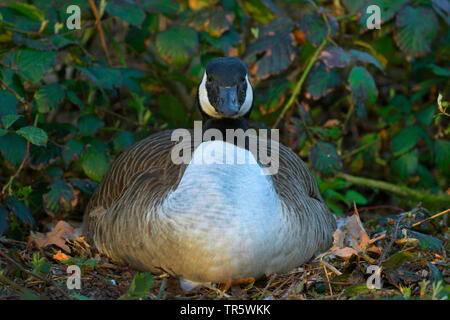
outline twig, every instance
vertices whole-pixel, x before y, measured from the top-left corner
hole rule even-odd
[[[357,210],[360,212],[365,211],[368,211],[380,209],[389,209],[402,212],[405,212],[405,210],[401,208],[395,206],[389,205],[380,205],[376,206],[361,207]],[[348,214],[351,214],[355,211],[353,210],[351,211],[349,211]]]
[[[263,299],[265,294],[267,290],[270,286],[277,276],[277,274],[273,274],[271,278],[268,282],[266,286],[263,290],[259,297],[261,298],[259,299]]]
[[[38,294],[36,293],[32,290],[22,286],[18,284],[13,281],[2,275],[0,275],[0,282],[3,282],[4,284],[9,286],[13,288],[19,292],[21,292],[25,294],[32,294],[38,296],[39,296],[39,298],[43,300],[47,298],[46,297]]]
[[[329,264],[325,261],[321,259],[320,258],[320,263],[327,267],[337,275],[339,276],[343,274],[333,266]]]
[[[28,140],[27,142],[27,146],[25,155],[19,167],[12,177],[11,176],[8,182],[2,189],[2,193],[3,195],[8,188],[8,194],[11,195],[11,185],[15,178],[17,177],[24,166],[25,163],[28,157],[29,153],[30,146],[30,142]]]
[[[109,52],[107,48],[104,34],[102,26],[100,21],[100,17],[97,10],[96,6],[93,0],[89,0],[90,5],[95,17],[96,22],[95,26],[99,32],[100,37],[103,49],[106,55],[107,60],[110,67],[112,67],[112,63],[110,57]]]
[[[16,266],[16,267],[22,271],[27,273],[32,276],[45,282],[49,283],[55,287],[60,293],[64,295],[67,299],[71,299],[70,296],[59,287],[58,284],[51,279],[47,279],[34,273],[34,272],[28,270],[23,267],[13,259],[11,258],[0,250],[0,255]]]
[[[316,61],[320,52],[328,41],[328,40],[327,36],[322,42],[319,47],[318,47],[309,61],[301,77],[294,88],[294,89],[291,96],[286,104],[283,109],[281,113],[278,117],[274,125],[273,124],[273,128],[277,128],[281,120],[286,112],[290,109],[299,93],[300,93],[302,86],[306,79],[313,65]]]
[[[446,209],[448,210],[445,210],[439,213],[425,219],[412,225],[412,229],[413,228],[420,225],[425,222],[435,218],[443,215],[449,212],[450,212],[450,209]]]
[[[330,282],[330,280],[328,276],[327,270],[325,265],[323,265],[323,267],[327,280],[327,281],[329,288],[331,297],[333,294],[332,288]]]

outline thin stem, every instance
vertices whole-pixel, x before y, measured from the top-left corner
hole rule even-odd
[[[90,5],[95,17],[96,22],[95,26],[99,32],[100,37],[103,49],[106,55],[107,60],[110,67],[112,67],[112,63],[110,57],[109,52],[107,48],[104,34],[102,26],[100,21],[100,17],[97,10],[96,6],[93,0],[89,0]]]
[[[325,38],[320,45],[316,50],[311,58],[308,63],[301,77],[294,88],[293,92],[290,98],[284,107],[281,113],[273,126],[273,128],[277,128],[279,124],[279,123],[284,116],[287,111],[291,108],[301,90],[302,87],[313,65],[316,61],[320,52],[326,44],[329,38]]]

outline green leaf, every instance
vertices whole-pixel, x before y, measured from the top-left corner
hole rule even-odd
[[[274,13],[270,10],[269,3],[268,1],[258,0],[248,0],[243,3],[245,9],[249,14],[251,17],[257,21],[262,24],[266,24],[270,22],[274,17]]]
[[[366,294],[369,293],[375,289],[369,289],[369,288],[365,282],[364,284],[360,284],[351,286],[346,288],[343,292],[344,295],[348,297],[354,297],[362,294]]]
[[[368,200],[362,195],[356,191],[354,190],[348,190],[345,195],[346,200],[347,198],[347,203],[352,204],[353,204],[354,201],[357,204],[364,205],[368,203]]]
[[[415,173],[417,169],[418,165],[418,153],[417,149],[414,149],[393,160],[392,165],[392,170],[399,178],[406,179],[410,175]]]
[[[70,139],[65,145],[65,147],[62,152],[62,156],[63,160],[67,163],[74,159],[75,157],[80,155],[84,147],[83,143],[75,139]]]
[[[367,13],[367,7],[370,5],[377,5],[380,9],[381,19],[381,23],[385,23],[393,18],[397,12],[409,2],[409,0],[369,0],[371,1],[366,1],[366,5],[360,8],[359,12],[361,13],[360,21],[360,25],[363,29],[367,29],[367,19],[374,13]]]
[[[407,251],[399,251],[401,252],[397,252],[391,256],[384,263],[383,261],[383,266],[388,267],[394,266],[398,266],[404,264],[404,263],[409,261],[410,262],[415,261],[415,258],[413,254]]]
[[[448,77],[450,77],[450,70],[446,68],[444,68],[434,64],[429,64],[428,66],[433,72],[435,74],[439,76]]]
[[[308,76],[306,89],[307,93],[307,98],[309,94],[313,99],[318,99],[326,95],[332,91],[340,82],[340,78],[339,74],[336,70],[327,68],[324,63],[319,63],[313,68]]]
[[[13,124],[20,118],[23,116],[15,114],[9,114],[11,115],[6,115],[1,118],[1,120],[5,129],[7,129]]]
[[[399,12],[396,19],[396,24],[398,28],[395,37],[396,43],[405,54],[413,57],[427,54],[431,49],[431,44],[436,36],[439,26],[438,20],[432,9],[425,7],[420,7],[414,8],[410,6],[407,6]]]
[[[92,147],[88,147],[81,155],[81,164],[84,171],[87,176],[91,179],[99,183],[104,175],[105,175],[109,168],[109,160],[106,155],[100,152],[96,149]]]
[[[34,219],[29,210],[23,203],[23,202],[17,199],[16,197],[12,196],[8,196],[6,199],[6,203],[9,208],[14,214],[21,222],[30,224],[32,227],[35,223]]]
[[[34,100],[38,108],[38,111],[42,113],[46,113],[50,111],[55,110],[58,106],[63,100],[65,96],[65,92],[63,87],[57,83],[49,85],[43,85],[35,92],[34,96]]]
[[[15,133],[10,132],[5,135],[0,136],[0,150],[3,154],[6,160],[11,164],[16,165],[21,163],[26,153],[27,145],[25,140],[20,136]]]
[[[328,32],[328,28],[323,19],[322,15],[314,12],[315,13],[308,13],[302,14],[300,18],[297,22],[298,27],[301,32],[305,35],[306,39],[310,42],[317,48],[326,37]],[[339,26],[335,17],[327,15],[328,22],[330,26],[331,31],[330,35],[332,39],[337,34],[339,30]]]
[[[69,211],[72,207],[71,202],[74,200],[75,196],[73,188],[67,183],[61,180],[57,180],[50,185],[50,191],[43,195],[44,204],[45,208],[50,210],[52,212],[58,212],[63,207],[65,211]]]
[[[143,7],[148,11],[151,13],[166,14],[174,14],[178,12],[179,8],[179,4],[177,1],[169,0],[153,0],[151,1],[144,1],[143,3]]]
[[[384,69],[383,67],[377,59],[369,53],[353,49],[349,50],[350,55],[352,60],[356,62],[370,63],[379,69],[383,71]]]
[[[77,66],[75,67],[86,74],[91,80],[102,88],[111,89],[118,87],[122,85],[122,78],[120,69],[105,68],[99,67],[90,67],[86,68]]]
[[[16,2],[9,4],[9,8],[19,12],[30,19],[34,21],[40,21],[44,20],[45,16],[45,13],[38,9],[34,6],[29,4],[17,2]]]
[[[325,174],[331,174],[333,171],[333,169],[340,170],[342,167],[341,161],[339,156],[334,145],[319,140],[319,141],[312,146],[309,151],[309,160],[311,165],[313,166],[314,170],[321,172]]]
[[[42,79],[42,77],[52,64],[58,53],[59,52],[53,51],[39,51],[32,49],[26,48],[22,48],[16,51],[15,57],[15,61],[19,69],[19,73],[31,82],[31,84],[35,84]]]
[[[87,114],[89,115],[84,115],[79,118],[78,121],[78,126],[79,134],[83,136],[90,136],[94,135],[97,131],[99,129],[104,127],[104,122],[97,117],[91,114]]]
[[[123,149],[131,146],[135,141],[134,136],[131,132],[127,131],[122,131],[117,134],[113,141],[113,148],[116,153]]]
[[[110,14],[116,16],[122,20],[136,26],[140,26],[143,21],[144,21],[145,17],[145,12],[140,8],[138,4],[134,3],[134,1],[131,2],[126,0],[108,0],[106,10]]]
[[[149,273],[145,272],[143,273],[137,273],[133,279],[133,280],[128,290],[124,295],[119,298],[121,299],[137,299],[146,297],[147,294],[150,290],[153,284],[153,276]]]
[[[69,179],[70,183],[76,188],[80,190],[89,196],[92,196],[95,190],[98,185],[99,184],[88,179],[77,179],[71,178],[73,179]]]
[[[0,128],[0,137],[5,135],[9,132],[7,130]]]
[[[259,30],[259,36],[257,40],[250,44],[246,51],[244,56],[246,61],[253,61],[261,55],[263,55],[256,63],[254,67],[251,69],[257,79],[264,79],[274,74],[278,74],[290,66],[294,62],[296,55],[294,38],[291,33],[294,24],[287,18],[278,18],[273,21]]]
[[[413,126],[404,128],[394,137],[392,143],[392,147],[394,154],[394,156],[398,156],[411,149],[415,146],[417,142],[426,136],[426,133],[422,127],[418,125]]]
[[[165,94],[158,97],[158,104],[160,107],[160,111],[162,115],[167,122],[173,126],[178,127],[182,126],[186,124],[187,116],[186,111],[180,101],[172,95]]]
[[[439,270],[435,265],[428,261],[427,260],[427,264],[431,272],[431,275],[433,282],[437,282],[442,281],[442,283],[445,283],[445,280],[443,276]]]
[[[440,240],[434,237],[418,232],[410,230],[407,231],[408,235],[413,238],[418,239],[420,245],[423,250],[429,250],[427,249],[433,250],[439,252],[442,250],[443,242]]]
[[[350,61],[350,57],[349,56],[345,51],[345,50],[340,47],[336,46],[331,46],[333,47],[328,47],[322,50],[319,55],[318,59],[323,61],[328,68],[333,68],[337,67],[342,68],[346,66]]]
[[[363,67],[355,66],[352,70],[349,76],[349,81],[351,92],[351,96],[352,100],[355,105],[370,105],[375,103],[377,95],[377,89],[374,81],[370,73]]]
[[[406,114],[410,114],[411,110],[411,103],[405,96],[401,94],[397,94],[390,100],[390,104],[391,104],[396,108]]]
[[[195,30],[188,27],[180,26],[172,26],[166,30],[159,33],[156,38],[156,46],[160,55],[168,62],[177,66],[182,66],[186,64],[194,54],[198,52],[199,48],[197,32]]]
[[[19,46],[26,46],[33,49],[44,51],[49,51],[56,50],[57,48],[48,38],[42,39],[31,39],[19,33],[15,32],[13,32],[12,36],[13,42]]]
[[[23,127],[17,131],[15,132],[20,135],[33,144],[39,146],[46,146],[46,145],[48,138],[47,133],[42,129],[37,127],[31,126],[25,126],[27,127]]]
[[[450,141],[444,140],[436,140],[434,144],[435,162],[440,171],[446,176],[450,176]]]

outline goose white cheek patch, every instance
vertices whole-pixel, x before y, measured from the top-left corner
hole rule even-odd
[[[207,76],[205,72],[201,83],[199,87],[199,96],[200,106],[205,113],[210,116],[216,118],[223,118],[222,114],[219,114],[211,104],[209,100],[207,91],[206,86],[206,82]],[[236,117],[244,116],[250,109],[252,105],[253,96],[253,92],[252,87],[248,79],[247,74],[245,78],[247,83],[246,97]]]
[[[205,71],[205,73],[199,88],[199,98],[200,106],[205,113],[210,116],[216,118],[220,117],[222,116],[218,113],[217,113],[215,109],[211,104],[209,100],[207,91],[206,86],[206,82],[207,76]]]

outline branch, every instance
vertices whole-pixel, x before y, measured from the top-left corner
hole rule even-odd
[[[411,198],[417,201],[421,201],[425,203],[431,203],[435,205],[448,205],[450,202],[450,196],[445,194],[441,194],[437,195],[433,194],[423,191],[418,191],[404,186],[400,186],[383,181],[360,177],[358,177],[343,173],[338,173],[337,176],[352,183],[374,188],[377,188],[391,193],[400,197]]]
[[[89,0],[90,5],[95,17],[96,22],[95,26],[99,32],[100,37],[103,49],[106,55],[107,60],[110,67],[112,67],[112,63],[110,57],[109,52],[107,48],[104,34],[103,29],[101,25],[100,17],[97,10],[96,6],[93,0]]]

